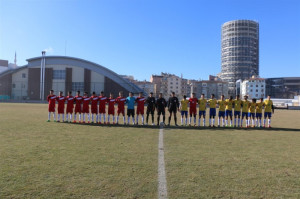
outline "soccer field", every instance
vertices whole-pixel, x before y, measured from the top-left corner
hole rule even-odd
[[[59,123],[47,122],[47,104],[28,104],[0,103],[0,198],[158,198],[158,174],[159,128],[112,126],[103,126],[88,124]],[[272,129],[198,128],[163,128],[165,172],[168,198],[300,198],[300,111],[276,110],[272,122]]]

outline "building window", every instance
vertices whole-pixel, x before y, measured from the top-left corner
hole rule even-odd
[[[66,75],[66,71],[64,70],[53,70],[53,79],[56,79],[61,80],[65,79]]]
[[[250,85],[250,87],[253,87],[253,85]]]
[[[202,87],[207,87],[207,83],[202,83]]]
[[[253,92],[252,88],[250,91],[251,92]]]
[[[80,91],[83,92],[84,90],[84,82],[72,82],[72,90],[78,92],[76,91]]]
[[[256,89],[256,92],[258,92],[258,89]]]
[[[256,97],[258,97],[258,94],[256,94]]]
[[[264,87],[264,85],[261,85],[261,87]]]
[[[222,85],[222,83],[218,83],[218,86],[221,87]]]
[[[261,92],[264,92],[264,89],[261,89]]]
[[[16,88],[16,85],[14,84],[12,84],[12,88]]]
[[[255,86],[258,87],[258,85]]]
[[[22,73],[22,78],[26,78],[26,73]]]
[[[25,84],[21,84],[23,85],[20,87],[25,88]]]

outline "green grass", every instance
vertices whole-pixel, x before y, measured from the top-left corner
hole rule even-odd
[[[28,104],[0,104],[0,147],[0,198],[109,198],[114,197],[121,198],[154,198],[157,194],[157,130],[149,129],[140,130],[136,128],[116,128],[67,124],[63,123],[46,122],[46,105]]]
[[[41,104],[24,104],[0,103],[0,198],[157,198],[157,162],[158,128],[115,127],[47,122],[47,105]],[[244,129],[218,128],[214,129],[170,128],[165,128],[164,133],[166,170],[169,198],[300,198],[300,134],[299,111],[277,110],[272,121],[273,129]]]

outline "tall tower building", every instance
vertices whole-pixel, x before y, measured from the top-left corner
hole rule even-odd
[[[248,79],[254,75],[259,75],[259,25],[257,22],[250,20],[236,20],[227,22],[222,25],[222,41],[221,45],[222,51],[222,63],[221,61],[222,68],[220,77],[224,81],[229,82],[228,89],[229,96],[230,95],[236,96],[236,81],[240,79],[244,80]]]

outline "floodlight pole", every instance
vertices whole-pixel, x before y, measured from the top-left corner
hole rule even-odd
[[[40,87],[41,95],[40,97],[42,101],[44,101],[45,85],[45,55],[46,51],[42,51],[41,67],[41,83]]]

